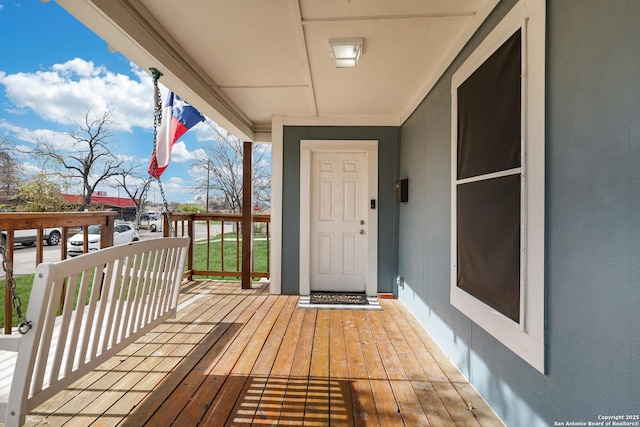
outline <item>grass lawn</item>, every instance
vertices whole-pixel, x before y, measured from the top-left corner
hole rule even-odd
[[[216,236],[211,242],[210,264],[207,268],[206,241],[195,243],[195,251],[194,268],[200,270],[218,270],[222,271],[221,264],[221,247],[220,236]],[[267,242],[264,235],[254,234],[254,270],[263,272],[268,271],[267,258]],[[27,307],[33,282],[34,274],[28,274],[15,277],[17,290],[17,294],[22,302],[22,311],[26,315]],[[224,271],[237,271],[236,259],[236,237],[234,233],[225,233],[224,256],[225,260]],[[0,327],[4,328],[5,301],[6,289],[5,279],[0,279],[3,288],[0,292]],[[220,277],[196,276],[196,278],[204,278],[234,280],[234,277]],[[18,323],[14,311],[12,322],[14,326]],[[242,262],[240,253],[240,263]]]
[[[33,282],[34,274],[26,275],[15,277],[17,294],[22,303],[22,312],[26,315],[28,300]],[[0,327],[4,328],[5,303],[7,288],[6,281],[3,277],[0,281],[2,284],[2,289],[0,292]],[[13,314],[12,325],[17,325],[16,315],[14,310]]]
[[[207,267],[206,241],[199,241],[195,243],[195,250],[194,269],[199,270],[232,271],[239,271],[237,261],[242,262],[242,255],[238,256],[237,250],[241,250],[241,242],[239,248],[236,247],[236,233],[225,233],[224,252],[224,269],[222,268],[221,257],[221,246],[220,236],[216,236],[211,242],[210,265]],[[253,271],[264,272],[268,271],[267,258],[267,244],[266,235],[254,234],[253,252],[254,250]],[[196,278],[229,279],[233,280],[233,277],[210,276],[196,276]],[[239,275],[236,279],[240,279]]]

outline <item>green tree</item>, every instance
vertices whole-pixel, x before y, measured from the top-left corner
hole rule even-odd
[[[18,198],[20,205],[18,210],[28,212],[58,212],[67,210],[68,206],[63,197],[58,186],[54,183],[44,174],[39,174],[31,180],[26,182],[21,186]]]
[[[185,204],[181,204],[178,206],[178,210],[184,212],[196,213],[202,210],[202,208],[200,205],[193,203],[183,203]]]

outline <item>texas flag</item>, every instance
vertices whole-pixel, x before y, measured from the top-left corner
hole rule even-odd
[[[169,92],[168,98],[163,109],[161,125],[158,131],[156,149],[152,153],[148,173],[155,178],[158,178],[167,167],[170,162],[172,150],[175,142],[192,127],[198,123],[205,120],[205,117],[193,107],[172,92]]]

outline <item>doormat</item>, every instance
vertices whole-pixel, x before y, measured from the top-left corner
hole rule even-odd
[[[348,293],[326,292],[312,292],[310,296],[310,304],[345,304],[364,305],[369,304],[367,297],[364,293]]]

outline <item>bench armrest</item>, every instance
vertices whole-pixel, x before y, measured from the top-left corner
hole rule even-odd
[[[0,350],[11,351],[17,352],[19,347],[20,340],[20,336],[14,335],[0,335]]]

